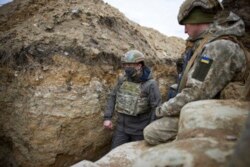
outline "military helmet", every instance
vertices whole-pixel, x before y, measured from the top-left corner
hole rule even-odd
[[[131,50],[127,52],[123,55],[125,56],[122,56],[121,61],[123,63],[135,63],[144,62],[145,58],[143,54],[144,53],[139,52],[141,51],[135,50]]]
[[[223,8],[222,4],[218,1],[220,0],[185,0],[183,4],[181,6],[179,10],[178,19],[179,24],[184,25],[182,24],[189,23],[203,23],[212,22],[216,13]],[[191,17],[188,21],[184,22],[195,10],[195,15],[199,17],[200,18],[195,21],[197,22],[192,22]],[[197,11],[196,9],[201,9]],[[192,19],[194,18],[193,16]]]

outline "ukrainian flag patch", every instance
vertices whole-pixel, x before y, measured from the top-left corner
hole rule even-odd
[[[193,78],[202,82],[204,81],[208,73],[213,62],[213,59],[209,58],[207,55],[203,55],[199,60],[192,76],[192,78]]]
[[[211,60],[212,59],[208,58],[206,55],[200,58],[202,59],[200,60],[202,63],[209,64]]]

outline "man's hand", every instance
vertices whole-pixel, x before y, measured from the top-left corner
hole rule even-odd
[[[166,111],[166,106],[160,105],[162,106],[157,107],[155,113],[158,118],[165,116],[163,115],[167,116],[171,116],[178,115],[178,112],[177,112],[172,109],[173,108],[168,106],[168,108]]]
[[[113,129],[113,125],[111,120],[105,120],[103,123],[104,128],[109,129]]]
[[[155,113],[156,117],[158,117],[158,118],[163,116],[163,114],[161,110],[161,106],[160,106],[156,108]]]

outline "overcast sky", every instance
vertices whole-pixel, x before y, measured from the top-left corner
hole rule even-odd
[[[168,36],[176,36],[181,37],[185,39],[187,38],[187,36],[184,32],[184,27],[178,24],[177,17],[178,12],[180,6],[184,0],[104,0],[104,1],[117,8],[123,13],[125,14],[125,16],[143,26],[150,27],[155,29]]]
[[[6,3],[12,1],[10,0],[0,0],[0,5],[2,5]]]
[[[150,27],[155,29],[168,36],[177,36],[185,39],[188,37],[187,36],[184,32],[184,27],[178,24],[177,20],[177,16],[178,12],[180,6],[184,0],[103,0],[106,2],[120,10],[121,12],[125,14],[126,17],[135,22],[143,26]],[[0,0],[0,4],[4,4],[12,0]]]

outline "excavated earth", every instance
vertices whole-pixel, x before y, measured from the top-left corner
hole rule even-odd
[[[109,150],[112,132],[104,130],[102,126],[104,109],[107,97],[117,78],[121,73],[120,57],[127,51],[131,49],[137,49],[145,53],[147,64],[151,66],[164,98],[170,84],[174,82],[175,74],[174,64],[183,51],[185,43],[183,39],[172,37],[167,37],[152,29],[143,27],[129,20],[116,9],[100,0],[42,0],[38,1],[28,0],[15,0],[15,1],[0,7],[0,61],[1,65],[0,88],[0,166],[68,166],[83,159],[96,160]]]
[[[145,53],[147,63],[154,72],[154,77],[158,82],[164,101],[170,84],[174,83],[176,74],[175,63],[183,51],[185,46],[184,40],[176,37],[167,37],[153,29],[143,27],[127,19],[121,12],[100,0],[41,0],[37,1],[29,0],[14,0],[13,2],[0,7],[0,107],[0,166],[31,166],[58,167],[71,165],[83,159],[95,161],[109,151],[112,133],[102,128],[102,118],[108,94],[115,83],[118,76],[122,73],[120,61],[120,57],[127,51],[131,49],[137,49]],[[245,45],[250,48],[249,28],[250,24],[249,9],[249,1],[240,0],[236,1],[230,0],[224,0],[225,8],[232,10],[243,18],[246,23],[246,36],[242,39]]]

